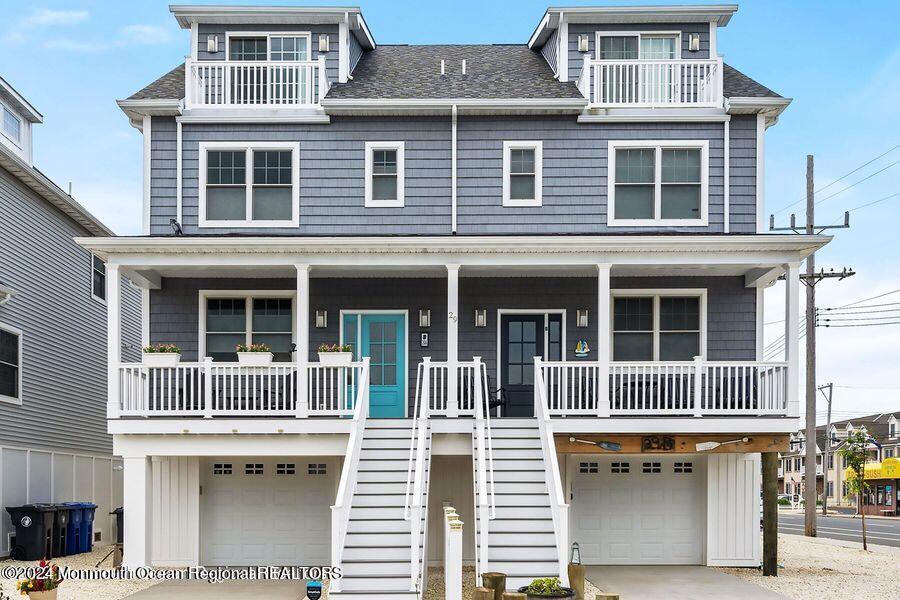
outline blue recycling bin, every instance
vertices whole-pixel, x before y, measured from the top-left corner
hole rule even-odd
[[[83,526],[83,511],[84,503],[78,502],[66,502],[61,505],[69,510],[69,515],[65,540],[65,555],[71,555],[83,552],[81,541]]]
[[[93,526],[97,505],[92,503],[83,503],[83,510],[81,536],[81,547],[83,552],[89,552],[92,550],[93,542]]]

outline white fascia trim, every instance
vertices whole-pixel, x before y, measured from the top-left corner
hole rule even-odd
[[[566,12],[571,22],[587,22],[603,24],[620,23],[707,22],[714,19],[719,27],[727,25],[731,17],[739,9],[737,4],[722,4],[720,5],[689,5],[655,6],[563,7],[549,7],[546,12]]]
[[[339,23],[346,13],[361,15],[359,7],[348,7],[260,6],[187,5],[170,5],[169,9],[183,29],[188,29],[192,23],[254,24],[258,23],[267,24],[306,24]]]
[[[405,201],[405,141],[373,141],[365,143],[365,208],[403,208]],[[375,150],[397,150],[397,198],[393,200],[376,200],[372,198],[373,190],[372,180],[373,176],[373,159]]]
[[[799,420],[795,418],[779,417],[724,417],[706,416],[702,418],[690,417],[619,417],[602,418],[557,417],[551,417],[555,434],[587,433],[647,433],[704,434],[727,433],[744,434],[748,433],[759,434],[788,434],[797,430]]]
[[[562,98],[540,99],[532,98],[510,99],[482,99],[460,98],[420,99],[331,99],[327,97],[321,101],[324,109],[358,110],[375,109],[388,111],[393,110],[401,111],[414,109],[423,110],[443,109],[449,112],[455,104],[461,109],[469,109],[542,110],[571,110],[582,109],[587,106],[587,100],[583,98]]]
[[[503,207],[542,207],[542,141],[514,141],[503,141],[503,170],[502,204]],[[534,176],[535,180],[534,199],[510,199],[511,151],[515,149],[533,149],[535,156],[535,169]]]
[[[235,123],[269,123],[326,124],[331,122],[330,117],[322,111],[298,114],[289,113],[279,114],[258,114],[248,110],[245,114],[223,113],[218,109],[200,109],[194,108],[185,112],[183,116],[175,118],[182,123],[212,123],[216,124]]]
[[[639,148],[654,147],[658,150],[655,154],[655,214],[661,214],[661,150],[672,148],[695,148],[701,150],[700,212],[700,219],[615,219],[615,178],[611,175],[607,177],[607,226],[615,227],[700,226],[708,226],[709,200],[708,185],[709,173],[709,140],[608,140],[608,174],[614,174],[616,167],[615,160],[616,148]]]
[[[299,227],[299,207],[300,201],[299,168],[300,142],[278,142],[274,141],[256,142],[199,142],[199,151],[198,228],[238,228],[243,227],[258,228]],[[234,220],[216,221],[206,219],[206,199],[207,155],[208,150],[226,150],[243,151],[247,153],[247,159],[245,163],[245,197],[246,205],[245,220],[241,221]],[[289,150],[292,154],[292,172],[291,191],[292,199],[290,220],[269,221],[252,219],[253,180],[252,153],[256,150]]]
[[[230,418],[218,419],[153,417],[155,418],[115,419],[106,421],[108,434],[119,435],[191,434],[206,435],[223,434],[235,436],[261,434],[265,435],[282,434],[334,433],[339,434],[349,433],[353,422],[349,419],[333,418],[298,419],[294,418],[252,419]]]
[[[43,123],[43,117],[39,111],[23,96],[10,84],[0,75],[0,96],[4,96],[8,97],[11,104],[15,104],[17,111],[23,113],[23,116],[31,123]]]

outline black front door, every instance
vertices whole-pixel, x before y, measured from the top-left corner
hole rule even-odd
[[[544,315],[503,315],[501,321],[501,354],[500,361],[502,385],[506,392],[507,402],[502,416],[515,417],[534,417],[534,356],[544,356]]]

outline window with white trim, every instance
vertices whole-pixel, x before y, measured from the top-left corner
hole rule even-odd
[[[244,146],[228,143],[206,142],[200,144],[200,227],[234,227],[238,226],[269,227],[298,225],[299,175],[299,143],[262,142]]]
[[[374,208],[381,207],[404,207],[405,187],[404,183],[405,173],[404,159],[405,151],[405,142],[365,142],[365,206]]]
[[[16,114],[3,105],[2,109],[3,115],[2,126],[2,130],[5,135],[18,144],[21,140],[22,121]]]
[[[97,300],[105,303],[106,299],[106,277],[105,262],[91,253],[91,289],[92,297]]]
[[[891,421],[889,423],[889,437],[893,438],[897,437],[897,420],[892,417]]]
[[[596,55],[599,60],[625,61],[630,60],[674,60],[679,58],[679,33],[631,33],[597,32],[597,48]]]
[[[286,296],[234,296],[220,297],[210,295],[205,297],[205,355],[217,361],[233,362],[237,360],[235,347],[239,344],[254,344],[263,343],[269,346],[274,354],[274,360],[280,362],[290,362],[293,336],[293,298]]]
[[[228,49],[229,60],[236,61],[274,61],[283,62],[310,61],[311,33],[280,33],[265,35],[231,35],[228,39]]]
[[[706,225],[708,212],[708,141],[673,141],[661,142],[628,140],[630,141],[610,141],[608,149],[608,225],[613,226]]]
[[[22,400],[22,331],[16,328],[0,324],[0,401],[21,404]]]
[[[705,349],[705,294],[698,291],[684,291],[652,293],[629,292],[624,290],[615,294],[613,300],[613,361],[691,361],[697,356],[703,356]]]
[[[505,141],[503,145],[503,190],[502,205],[509,207],[523,207],[542,206],[542,141]]]

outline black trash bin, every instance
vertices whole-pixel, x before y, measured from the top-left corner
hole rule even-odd
[[[117,544],[123,544],[123,534],[124,530],[123,515],[123,507],[118,507],[108,514],[117,516],[116,517],[117,532],[116,541]]]
[[[68,541],[69,521],[71,517],[70,513],[71,507],[64,504],[54,504],[55,511],[55,517],[52,534],[52,557],[61,557],[71,553],[67,552]]]
[[[16,544],[10,551],[10,558],[17,560],[35,560],[53,558],[53,532],[56,510],[52,504],[28,504],[17,507],[5,507],[15,528]]]

